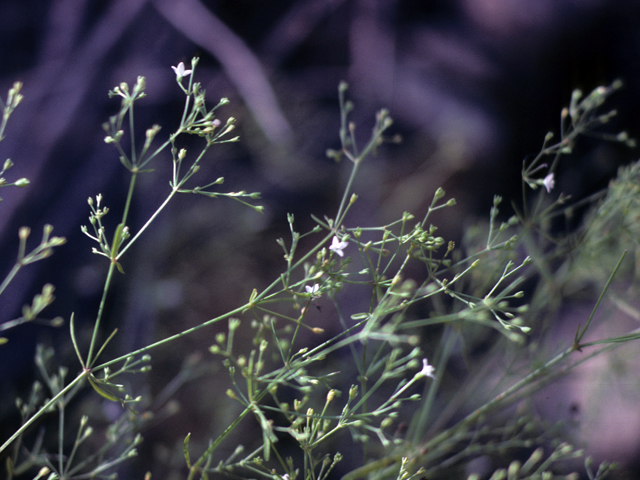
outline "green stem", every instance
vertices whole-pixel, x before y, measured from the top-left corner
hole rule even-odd
[[[97,315],[92,334],[89,350],[85,364],[87,368],[91,368],[93,361],[93,353],[97,340],[101,319],[105,308],[107,295],[109,290],[109,288],[113,275],[115,267],[115,263],[111,262],[108,271]]]
[[[177,187],[171,190],[171,192],[160,206],[141,228],[132,239],[128,241],[125,247],[119,252],[115,258],[117,262],[122,256],[129,248],[151,224],[166,206],[173,197],[178,191]]]
[[[129,109],[129,127],[130,131],[131,153],[131,163],[134,169],[138,169],[137,161],[137,157],[135,145],[135,134],[134,130],[135,126],[133,109],[134,111],[134,102],[132,99]]]
[[[348,197],[350,191],[360,163],[360,159],[354,159],[353,161],[354,165],[342,198],[338,212],[336,216],[334,228],[339,227],[344,219],[342,218],[346,212],[343,213],[349,201],[350,201]]]
[[[111,261],[103,290],[103,292],[98,312],[94,326],[86,363],[87,367],[90,369],[94,360],[93,355],[97,340],[100,325],[106,303],[106,299],[109,291],[117,261],[121,255],[117,251],[113,251]],[[131,207],[131,203],[138,172],[133,172],[130,182],[125,205],[122,216],[121,224],[124,228]],[[121,241],[118,239],[114,238],[112,242]],[[129,241],[127,248],[131,243]]]
[[[496,407],[514,394],[546,373],[554,366],[562,361],[575,351],[571,346],[537,369],[532,372],[516,383],[473,412],[468,415],[456,425],[449,429],[434,437],[420,447],[425,451],[432,450],[456,434],[462,428],[475,422],[492,411]]]
[[[16,275],[22,266],[21,262],[16,262],[11,270],[0,286],[0,293],[1,295]]]
[[[130,209],[133,193],[135,185],[137,179],[138,171],[134,171],[131,178],[127,195],[125,206],[123,212],[121,223],[126,226],[126,223]]]
[[[83,370],[80,374],[56,395],[52,398],[15,432],[0,448],[0,453],[10,446],[12,442],[25,432],[29,427],[47,411],[51,409],[59,400],[77,384],[91,373],[87,370]]]
[[[585,326],[581,331],[579,325],[575,338],[573,348],[579,351],[581,347],[580,342],[589,327],[592,320],[600,304],[624,258],[626,256],[627,250],[625,250],[622,254],[619,260],[606,283],[591,313]]]
[[[225,319],[241,313],[248,308],[250,308],[250,304],[246,304],[225,314],[206,321],[203,323],[186,330],[139,349],[106,362],[93,368],[93,371],[100,370],[111,365],[125,360],[130,357],[143,353],[170,342]]]

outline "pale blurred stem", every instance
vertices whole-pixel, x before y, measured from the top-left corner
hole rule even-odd
[[[581,347],[580,343],[582,339],[589,327],[592,320],[612,281],[622,263],[627,252],[625,249],[621,255],[619,260],[607,281],[590,315],[584,328],[581,330],[579,324],[576,334],[573,346],[574,349],[579,350]]]
[[[192,71],[192,74],[189,81],[189,86],[186,92],[185,106],[184,107],[182,118],[180,123],[180,127],[181,129],[185,127],[185,123],[187,116],[189,108],[191,96],[190,92],[192,91],[192,84],[194,75]],[[180,82],[180,86],[182,86],[181,84]]]
[[[362,157],[360,158],[352,159],[354,165],[352,170],[343,195],[338,212],[336,216],[335,223],[334,227],[337,228],[341,225],[345,215],[346,215],[346,210],[350,201],[350,197],[349,196],[353,182],[357,173],[358,168],[361,162]]]
[[[129,127],[130,131],[131,153],[131,163],[134,168],[138,168],[137,163],[137,157],[135,145],[134,116],[133,110],[134,108],[133,102],[132,100],[129,110]],[[135,172],[134,175],[135,176],[137,172]]]
[[[428,392],[418,412],[414,415],[413,419],[410,423],[406,438],[409,439],[410,445],[416,445],[420,439],[420,434],[427,431],[427,425],[435,399],[436,394],[440,385],[445,369],[438,369],[436,372],[436,378],[433,382],[429,382]],[[455,344],[459,341],[459,335],[457,335],[453,327],[450,325],[446,327],[441,339],[442,346],[437,354],[436,358],[435,365],[447,365],[454,349]]]
[[[15,277],[20,269],[29,262],[28,259],[25,263],[26,243],[26,237],[20,236],[20,240],[18,253],[16,262],[0,286],[0,296]],[[5,323],[5,328],[10,328]],[[27,256],[31,256],[32,253]]]
[[[58,411],[59,415],[58,426],[58,470],[63,476],[65,472],[64,465],[64,439],[64,399],[58,404]]]
[[[10,116],[5,107],[5,109],[2,117],[2,121],[0,125],[0,140],[1,142],[4,138],[4,133],[8,120],[9,116]]]
[[[361,378],[362,396],[361,400],[353,408],[354,411],[360,406],[362,414],[366,414],[368,410],[368,404],[367,402],[370,392],[368,388],[366,371],[365,369],[368,346],[368,341],[364,340],[363,345],[362,362],[365,373]],[[369,458],[369,453],[368,442],[363,444],[363,463],[367,462]]]
[[[124,209],[121,222],[124,226],[126,223],[131,204],[134,189],[137,178],[139,172],[136,169],[132,174],[128,191]]]
[[[64,396],[74,387],[86,377],[90,374],[90,370],[84,370],[73,380],[56,395],[52,398],[15,432],[0,448],[0,453],[10,446],[12,442],[25,432],[30,426],[46,412],[51,410],[57,403],[64,400]]]
[[[437,458],[452,447],[449,440],[461,431],[465,430],[477,422],[484,416],[489,414],[496,408],[505,406],[503,402],[514,394],[550,371],[551,368],[561,362],[576,350],[572,346],[539,368],[534,371],[484,405],[467,416],[457,424],[422,444],[415,451],[414,458],[432,457]],[[354,470],[343,477],[343,480],[353,480],[365,477],[368,472],[383,468],[391,464],[400,462],[403,456],[407,456],[407,451],[402,454],[381,459]],[[417,452],[428,452],[422,455]]]
[[[459,433],[471,427],[481,419],[499,408],[503,408],[525,396],[529,396],[536,390],[545,384],[545,380],[553,380],[560,373],[552,368],[564,361],[569,356],[578,349],[572,345],[539,368],[535,370],[518,382],[470,414],[454,426],[427,441],[416,448],[414,458],[422,458],[424,463],[425,456],[435,459],[446,453],[453,445],[448,442]],[[394,463],[399,463],[402,456],[407,456],[407,451],[403,454],[385,458],[365,465],[344,476],[342,480],[353,480],[365,477],[369,472],[386,467]],[[563,368],[561,374],[565,374],[570,370],[596,356],[620,346],[623,343],[613,343],[590,354],[576,362]],[[631,333],[640,332],[640,328]],[[585,344],[581,347],[589,346],[592,344]],[[422,456],[419,452],[426,452]],[[532,384],[539,382],[536,386]]]
[[[21,262],[19,260],[12,268],[11,270],[0,286],[0,295],[1,295],[16,275],[22,266]]]
[[[540,367],[529,374],[506,390],[495,397],[481,407],[477,409],[462,420],[455,426],[434,437],[420,446],[421,450],[433,452],[438,450],[438,447],[445,445],[447,441],[462,429],[466,429],[474,424],[484,416],[489,414],[498,407],[502,407],[504,402],[510,397],[517,392],[536,381],[542,376],[551,372],[552,367],[560,363],[577,350],[572,346],[559,354]]]

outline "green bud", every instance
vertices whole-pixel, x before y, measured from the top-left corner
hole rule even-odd
[[[160,126],[156,124],[157,125],[153,125],[153,127],[146,130],[146,138],[150,139],[154,138],[156,134],[160,131],[161,127]]]
[[[134,87],[134,96],[138,96],[136,97],[141,98],[144,96],[143,92],[146,86],[146,80],[144,76],[138,76],[137,79],[136,83]]]
[[[349,394],[349,400],[354,400],[356,397],[358,393],[358,389],[357,385],[353,385],[350,387]]]

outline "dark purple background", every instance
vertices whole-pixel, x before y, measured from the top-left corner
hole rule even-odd
[[[184,197],[177,200],[122,263],[127,274],[118,278],[105,321],[105,331],[121,328],[114,352],[122,352],[221,314],[245,301],[251,289],[270,282],[284,265],[275,239],[287,235],[286,212],[295,213],[301,231],[311,227],[309,212],[321,216],[334,213],[349,169],[346,164],[337,166],[323,155],[326,147],[338,148],[337,84],[347,79],[362,140],[367,137],[376,110],[386,106],[396,122],[390,132],[403,134],[403,144],[386,147],[364,167],[356,188],[361,196],[349,222],[353,225],[372,225],[394,220],[406,210],[423,215],[438,185],[458,200],[456,214],[442,219],[441,229],[453,239],[475,215],[486,215],[496,192],[509,198],[519,194],[521,160],[538,150],[547,131],[559,128],[559,113],[576,86],[586,91],[621,77],[627,86],[610,103],[621,112],[612,131],[625,129],[638,138],[640,4],[632,0],[403,0],[325,0],[215,1],[179,0],[52,1],[6,0],[0,3],[0,90],[3,96],[15,80],[23,81],[25,100],[11,118],[0,156],[16,162],[7,178],[26,176],[33,182],[28,188],[0,190],[0,272],[8,271],[15,257],[18,227],[29,224],[35,246],[45,222],[70,241],[51,258],[25,269],[0,302],[1,321],[13,318],[46,281],[55,284],[58,300],[48,311],[50,316],[75,314],[80,325],[89,325],[95,313],[106,265],[90,253],[92,243],[79,232],[88,215],[87,198],[102,192],[115,224],[128,180],[114,150],[104,143],[101,125],[119,105],[106,92],[123,81],[133,84],[138,74],[147,77],[147,95],[136,111],[139,134],[155,122],[163,125],[161,137],[177,125],[183,99],[170,66],[200,55],[197,77],[213,103],[226,96],[232,103],[220,111],[222,118],[236,116],[242,142],[214,149],[200,181],[225,176],[224,191],[262,191],[266,213],[261,216],[229,201]],[[560,166],[557,188],[578,198],[605,186],[619,165],[632,161],[636,154],[615,144],[589,143]],[[3,393],[2,415],[12,411],[11,395],[31,382],[33,346],[38,338],[56,344],[68,334],[26,325],[10,332],[10,343],[0,348],[0,389]],[[160,158],[136,195],[131,227],[137,229],[168,193],[170,158]],[[157,374],[149,388],[159,388],[178,370],[186,351],[205,350],[212,342],[214,330],[154,356]],[[174,424],[176,439],[203,424],[199,405]],[[59,345],[59,354],[74,359],[64,342]]]

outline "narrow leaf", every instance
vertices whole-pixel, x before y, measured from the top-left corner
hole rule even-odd
[[[93,375],[90,375],[87,377],[91,385],[97,393],[108,400],[120,403],[121,399],[116,396],[108,391],[104,386],[103,382],[101,382],[93,377]]]
[[[186,463],[188,468],[191,469],[192,465],[191,464],[189,452],[189,449],[190,431],[185,438],[183,445],[183,450]]]
[[[76,338],[75,334],[74,317],[74,313],[72,313],[70,319],[70,332],[72,343],[74,347],[77,356],[84,370],[84,368],[86,368],[85,364],[80,353],[78,344]]]

